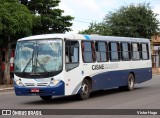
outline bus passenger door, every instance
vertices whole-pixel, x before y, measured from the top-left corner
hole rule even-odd
[[[81,83],[80,79],[78,78],[81,76],[81,72],[79,71],[82,71],[78,68],[79,66],[79,42],[75,40],[66,40],[65,43],[65,67],[66,75],[65,73],[66,83],[65,90],[65,94],[68,95],[76,94],[80,87]]]

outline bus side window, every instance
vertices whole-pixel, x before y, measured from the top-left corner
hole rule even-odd
[[[129,61],[130,59],[130,44],[126,42],[122,42],[124,43],[121,43],[121,49],[122,53],[121,51],[121,57],[123,61]]]
[[[138,43],[132,43],[132,59],[135,60],[140,60],[140,47]]]
[[[148,44],[146,44],[142,43],[142,59],[144,60],[148,60],[149,58],[149,51]]]
[[[94,42],[88,41],[84,41],[81,43],[82,51],[82,57],[84,62],[87,63],[91,63],[96,61],[96,57],[95,48]]]
[[[111,61],[119,61],[120,59],[120,47],[118,42],[110,42],[109,44],[110,58]]]
[[[107,43],[105,42],[100,41],[96,42],[96,53],[97,61],[100,62],[107,62],[108,60],[108,52]]]
[[[79,43],[80,42],[76,41],[67,40],[65,43],[65,55],[66,69],[68,71],[75,68],[79,65]]]

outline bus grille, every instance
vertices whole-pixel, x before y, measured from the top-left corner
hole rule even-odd
[[[49,84],[47,83],[36,83],[38,84],[30,83],[25,83],[25,86],[30,87],[36,86],[43,87],[47,86]]]
[[[37,83],[37,86],[47,86],[49,84],[47,83]]]
[[[35,86],[34,83],[25,83],[25,86]]]

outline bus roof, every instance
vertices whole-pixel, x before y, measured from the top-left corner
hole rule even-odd
[[[77,34],[45,34],[41,35],[38,35],[26,37],[18,40],[18,41],[29,40],[43,39],[47,39],[58,38],[64,39],[67,38],[65,39],[76,40],[92,40],[107,41],[119,41],[134,42],[150,42],[150,40],[145,38],[138,38],[126,37],[110,36],[105,36],[93,35]]]

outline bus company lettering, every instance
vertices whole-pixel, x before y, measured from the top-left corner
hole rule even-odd
[[[115,69],[119,68],[119,64],[98,64],[96,65],[92,65],[92,70],[97,70],[110,69]]]

